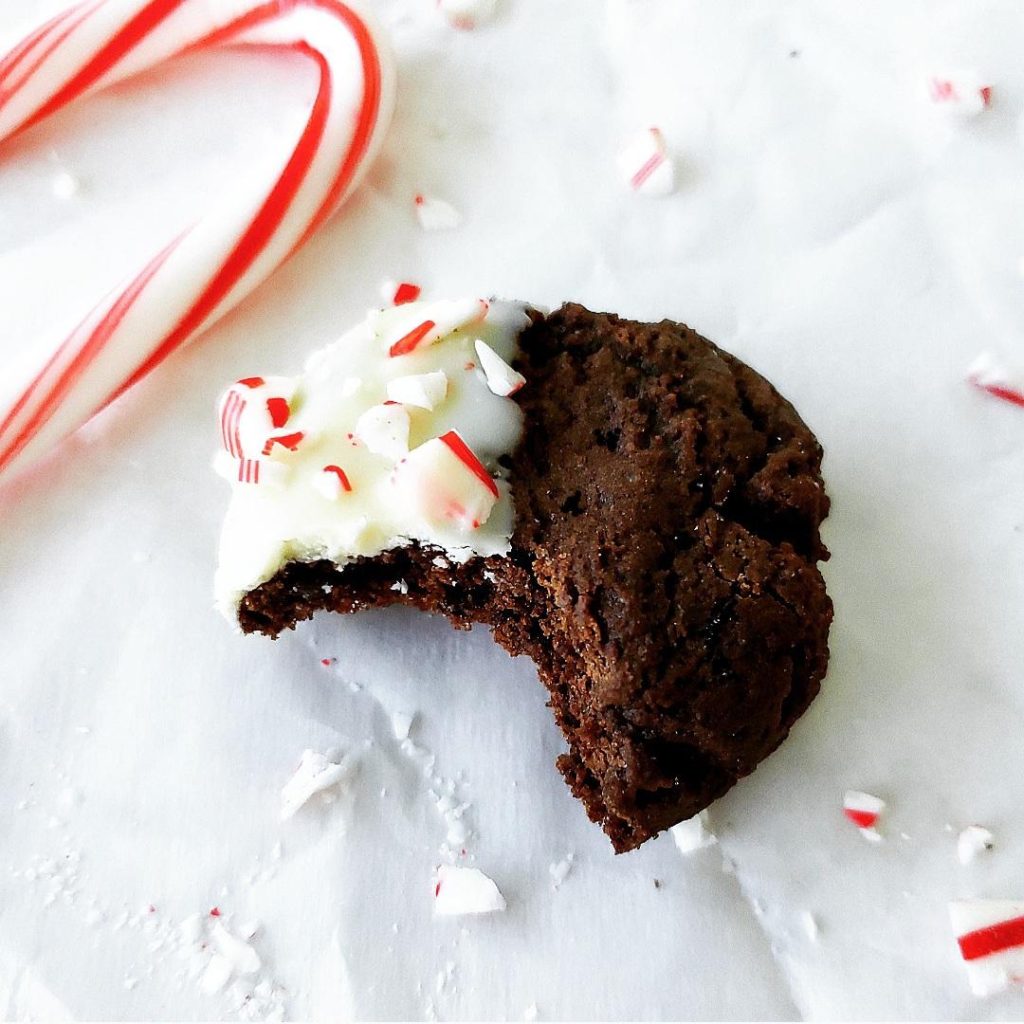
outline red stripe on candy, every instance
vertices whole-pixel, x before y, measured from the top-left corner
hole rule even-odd
[[[867,811],[850,808],[844,808],[844,815],[859,828],[869,828],[876,824],[879,816],[876,812]]]
[[[264,378],[257,376],[240,379],[237,383],[248,388],[253,389],[257,388],[265,384]]]
[[[347,492],[352,492],[352,487],[347,475],[343,469],[336,465],[329,465],[324,467],[324,472],[329,473],[334,473],[338,478],[343,489]]]
[[[499,498],[499,492],[494,481],[487,470],[457,432],[453,430],[446,433],[439,438],[468,469],[485,485],[495,498]]]
[[[1018,406],[1024,407],[1024,393],[1012,388],[1006,386],[993,384],[984,384],[975,382],[975,386],[997,398]]]
[[[404,355],[414,351],[422,341],[436,326],[434,321],[426,320],[393,344],[389,350],[389,356],[394,357]]]
[[[664,161],[664,156],[660,153],[655,153],[646,161],[632,177],[630,183],[634,189],[639,188]]]
[[[267,400],[266,405],[274,429],[279,428],[285,425],[290,415],[290,408],[288,403],[284,398],[278,397],[272,397]]]
[[[291,451],[295,452],[305,436],[304,432],[299,431],[290,434],[274,436],[267,439],[262,451],[262,455],[270,455],[274,445],[277,444]]]
[[[958,943],[964,960],[969,961],[982,958],[1012,948],[1024,945],[1024,917],[1019,917],[991,925],[968,933],[958,938]]]

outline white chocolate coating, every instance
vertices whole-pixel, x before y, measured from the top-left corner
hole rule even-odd
[[[455,302],[417,302],[369,313],[366,319],[326,348],[310,356],[303,374],[293,379],[270,378],[249,390],[250,408],[242,414],[243,454],[259,464],[258,483],[241,466],[237,444],[218,454],[217,468],[232,481],[233,493],[222,532],[215,586],[218,607],[233,620],[243,594],[271,578],[286,562],[329,559],[339,565],[417,541],[440,548],[454,561],[507,553],[514,522],[510,483],[502,478],[498,460],[515,449],[522,432],[522,413],[514,401],[491,391],[475,350],[479,339],[508,364],[516,356],[518,335],[529,322],[523,303],[461,299]],[[246,441],[246,423],[270,423],[265,404],[282,395],[288,406],[287,422],[269,428],[265,438],[302,436],[298,443],[268,443],[261,449]],[[454,430],[494,480],[463,463],[437,440]],[[408,354],[389,355],[395,344],[428,320],[438,327]],[[394,405],[388,394],[413,396],[417,400]],[[441,395],[440,373],[447,382]]]

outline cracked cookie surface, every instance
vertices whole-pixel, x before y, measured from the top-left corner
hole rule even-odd
[[[524,439],[510,461],[517,522],[509,555],[446,565],[433,549],[411,546],[338,568],[327,562],[289,565],[244,598],[238,613],[243,629],[275,634],[321,607],[344,612],[399,602],[443,613],[459,626],[485,621],[506,650],[533,658],[569,747],[558,764],[573,792],[621,853],[710,804],[779,745],[818,691],[828,660],[827,637],[833,611],[816,562],[827,557],[818,530],[829,508],[820,473],[821,447],[790,404],[756,372],[686,327],[675,323],[643,324],[569,305],[535,321],[522,333],[520,367],[529,384],[518,397],[527,423]],[[407,595],[391,588],[399,578],[409,586]]]

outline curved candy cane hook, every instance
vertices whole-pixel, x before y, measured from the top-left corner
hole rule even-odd
[[[393,107],[394,77],[392,65],[365,17],[341,0],[85,0],[39,28],[0,61],[0,141],[11,138],[78,99],[183,54],[226,47],[298,54],[313,62],[320,78],[308,119],[276,180],[212,213],[169,243],[128,283],[103,300],[51,355],[20,394],[0,410],[0,475],[15,465],[26,466],[238,303],[309,238],[351,193],[381,143]]]

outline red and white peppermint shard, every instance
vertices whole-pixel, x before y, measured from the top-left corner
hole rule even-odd
[[[629,187],[636,193],[653,196],[662,196],[670,194],[675,190],[674,164],[661,131],[656,127],[650,127],[631,138],[622,149],[619,158],[620,171]]]
[[[417,285],[407,282],[386,281],[382,287],[381,293],[385,301],[390,305],[403,305],[415,301],[420,297],[422,289]]]
[[[403,356],[433,344],[456,331],[483,322],[487,316],[489,305],[487,301],[482,299],[440,301],[418,309],[424,318],[404,328],[399,336],[388,346],[389,355],[393,357]]]
[[[994,846],[994,837],[991,831],[979,825],[970,825],[959,833],[957,843],[957,856],[961,864],[965,865],[974,861],[979,854],[992,850]]]
[[[1014,405],[1024,407],[1024,371],[1012,371],[988,353],[983,353],[972,363],[967,372],[967,380],[974,387],[986,392],[996,398]]]
[[[863,792],[850,790],[844,794],[843,812],[847,819],[857,826],[863,836],[871,842],[880,842],[882,837],[876,828],[879,818],[886,806],[886,802],[873,795]]]
[[[975,995],[984,997],[1000,992],[1012,985],[1024,983],[1024,901],[990,900],[973,899],[952,902],[949,906],[950,918],[962,958],[965,962],[970,986]]]
[[[960,70],[945,74],[937,74],[929,76],[925,83],[928,96],[932,103],[944,112],[958,117],[971,117],[981,112],[991,105],[992,97],[992,86],[978,72],[971,70]]]
[[[318,230],[352,191],[379,145],[391,113],[394,73],[366,19],[340,0],[87,0],[50,19],[0,61],[0,141],[15,136],[78,100],[183,55],[229,48],[307,59],[318,77],[310,115],[297,141],[282,156],[281,170],[272,182],[253,183],[241,177],[207,217],[170,240],[126,283],[106,298],[0,402],[0,472],[28,464],[230,310]]]
[[[417,447],[397,466],[394,478],[395,486],[427,522],[437,525],[453,524],[465,532],[477,529],[487,521],[499,497],[498,488],[488,471],[456,431],[450,431],[440,437],[432,439]]]
[[[316,491],[329,500],[338,500],[344,493],[351,493],[353,489],[347,473],[339,466],[332,464],[324,467],[312,480],[312,485]]]
[[[478,869],[474,868],[443,865],[438,870],[434,885],[434,913],[441,916],[454,916],[480,914],[505,911],[507,905],[505,899],[492,879]]]
[[[526,384],[526,378],[510,366],[488,345],[478,338],[475,342],[475,350],[490,391],[501,397],[507,397],[519,391]]]

